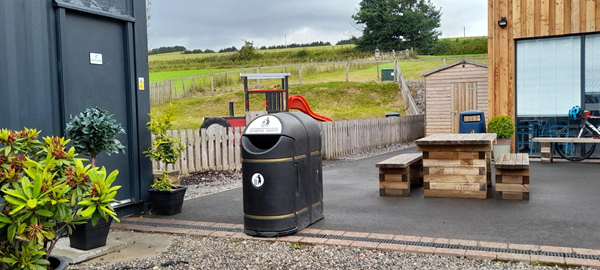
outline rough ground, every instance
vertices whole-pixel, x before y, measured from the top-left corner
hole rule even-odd
[[[406,81],[406,83],[411,93],[416,104],[421,110],[423,112],[425,112],[425,85],[423,80],[409,80],[411,81]]]
[[[188,190],[186,191],[185,200],[191,199],[227,190],[240,187],[242,186],[242,177],[241,173],[231,172],[212,172],[208,172],[196,173],[181,177],[180,181],[181,185],[188,187]]]
[[[103,262],[70,266],[71,270],[106,270],[129,269],[294,269],[487,269],[562,269],[557,267],[542,267],[519,263],[466,259],[428,255],[368,250],[358,248],[331,246],[308,246],[276,242],[245,241],[221,238],[186,236],[176,239],[167,251],[153,257],[123,262],[107,263]]]

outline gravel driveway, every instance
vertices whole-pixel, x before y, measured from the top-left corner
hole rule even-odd
[[[267,242],[222,238],[187,236],[181,236],[176,239],[166,252],[152,258],[124,262],[71,265],[69,269],[94,270],[141,269],[562,269],[558,268],[535,266],[519,263],[466,259],[428,255],[368,250],[358,248],[331,246],[302,246],[280,242]]]

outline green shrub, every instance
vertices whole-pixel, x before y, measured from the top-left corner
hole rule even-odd
[[[109,156],[112,153],[125,152],[125,146],[120,143],[116,138],[117,135],[126,133],[123,128],[112,116],[109,112],[98,108],[89,108],[75,117],[67,124],[66,135],[70,137],[77,152],[90,156],[92,167],[96,167],[96,156],[102,152],[106,152]]]
[[[171,134],[167,132],[172,128],[172,122],[175,116],[174,106],[171,104],[169,109],[161,113],[150,113],[151,119],[147,124],[148,128],[155,137],[152,146],[143,153],[152,160],[160,162],[161,170],[164,175],[152,185],[152,188],[159,191],[170,191],[174,186],[171,181],[167,176],[166,165],[176,163],[185,147],[184,146],[179,139],[173,138]]]
[[[490,120],[488,124],[487,133],[496,133],[498,139],[508,139],[512,137],[514,133],[515,129],[514,128],[514,124],[511,118],[507,116],[503,115],[497,115]]]
[[[62,237],[72,233],[75,225],[84,224],[91,219],[92,225],[96,225],[101,217],[106,220],[112,219],[119,222],[111,203],[116,202],[115,197],[120,186],[111,187],[119,171],[114,171],[107,176],[105,168],[92,168],[83,164],[84,160],[75,158],[77,154],[74,147],[68,148],[69,140],[57,137],[46,137],[43,142],[38,140],[40,132],[33,129],[18,131],[3,129],[0,132],[0,182],[1,186],[0,209],[0,269],[25,269],[34,270],[45,269],[49,263],[47,259],[58,240]]]

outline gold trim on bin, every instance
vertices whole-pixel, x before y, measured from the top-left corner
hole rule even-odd
[[[303,213],[307,211],[308,211],[308,207],[306,207],[296,212],[288,214],[272,216],[264,216],[254,215],[244,214],[245,217],[256,219],[272,220],[273,219],[282,219],[292,217]]]
[[[315,155],[320,154],[320,151],[314,151],[309,154],[311,155]]]
[[[317,202],[313,204],[312,203],[312,207],[316,207],[322,204],[322,202],[320,201],[318,202]]]
[[[293,160],[293,157],[289,157],[287,158],[268,159],[245,159],[241,160],[244,162],[259,163],[267,163],[272,162],[270,163],[281,162],[289,161]]]

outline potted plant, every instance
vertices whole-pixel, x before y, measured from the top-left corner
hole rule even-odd
[[[96,167],[96,158],[99,153],[106,152],[109,156],[113,153],[117,154],[121,152],[125,153],[125,146],[120,143],[116,136],[121,134],[125,134],[125,130],[113,117],[109,112],[98,108],[89,108],[72,119],[67,125],[65,132],[67,137],[71,138],[76,151],[80,153],[91,157],[91,163],[92,167]]]
[[[154,136],[153,144],[148,150],[144,152],[151,160],[159,162],[160,166],[159,173],[154,182],[149,191],[155,213],[161,215],[173,215],[181,212],[184,196],[187,188],[176,185],[171,172],[166,171],[167,165],[175,163],[179,158],[184,148],[183,144],[177,139],[172,137],[167,131],[172,128],[172,122],[174,118],[174,109],[171,104],[170,108],[161,114],[158,113],[150,114],[151,119],[147,124],[149,129]]]
[[[101,218],[118,220],[111,205],[119,187],[110,187],[119,172],[113,172],[106,178],[106,170],[83,165],[83,160],[75,158],[77,155],[74,148],[67,149],[68,139],[53,137],[44,138],[45,144],[36,139],[41,132],[28,129],[17,132],[4,129],[0,131],[0,176],[1,190],[3,194],[0,206],[0,269],[46,269],[49,265],[54,269],[66,269],[66,264],[59,258],[49,257],[59,238],[71,234],[77,224],[85,224],[89,218],[96,222]]]
[[[77,152],[91,157],[91,167],[96,168],[96,156],[103,152],[107,153],[109,156],[113,153],[125,153],[125,147],[115,136],[126,133],[123,128],[114,118],[112,114],[105,110],[96,107],[87,109],[72,119],[67,125],[65,133],[71,140]],[[77,249],[88,250],[106,245],[106,242],[111,223],[111,219],[103,220],[99,219],[98,216],[94,216],[88,223],[77,225],[74,233],[69,236],[70,240],[70,246]]]
[[[514,124],[511,118],[505,115],[496,115],[489,121],[487,131],[489,133],[497,133],[497,143],[493,146],[493,150],[494,158],[498,157],[501,154],[510,153],[511,146],[512,142],[511,139],[515,131]]]

